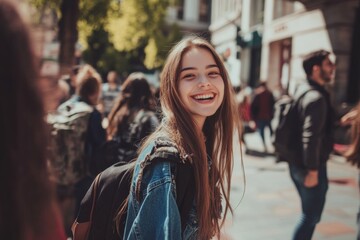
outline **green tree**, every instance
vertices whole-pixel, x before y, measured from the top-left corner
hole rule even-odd
[[[123,0],[120,6],[120,17],[111,19],[110,18],[108,28],[112,35],[112,40],[116,49],[120,51],[125,51],[129,52],[136,51],[139,58],[143,57],[142,62],[147,69],[153,69],[161,67],[163,64],[168,51],[175,41],[179,40],[181,36],[177,26],[170,26],[166,25],[165,20],[167,9],[175,1],[171,0]]]
[[[174,0],[124,0],[120,2],[116,0],[30,0],[31,3],[39,9],[50,8],[55,10],[58,14],[60,20],[58,25],[60,46],[59,60],[62,68],[62,72],[66,72],[68,68],[74,64],[74,53],[75,43],[79,40],[86,48],[83,56],[86,61],[97,68],[102,73],[114,69],[120,72],[144,71],[159,68],[163,65],[166,55],[173,43],[181,38],[178,27],[174,25],[170,26],[165,23],[166,12],[168,7],[176,1]]]
[[[87,38],[87,48],[83,53],[83,57],[85,61],[93,66],[100,72],[102,76],[105,76],[107,72],[111,70],[115,70],[122,75],[126,76],[129,72],[133,70],[129,65],[130,59],[129,54],[125,52],[121,52],[115,49],[113,45],[109,40],[109,33],[105,30],[103,26],[99,26],[97,29],[93,29],[91,33]]]
[[[30,3],[41,10],[48,8],[54,9],[59,16],[58,29],[58,37],[60,44],[59,61],[61,69],[61,72],[67,72],[70,67],[74,65],[75,44],[78,39],[78,25],[79,19],[86,21],[88,25],[96,27],[104,22],[108,13],[108,9],[110,5],[111,0],[94,0],[90,1],[82,0],[30,0]]]

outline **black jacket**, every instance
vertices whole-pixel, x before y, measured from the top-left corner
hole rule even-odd
[[[327,161],[332,150],[333,144],[334,111],[331,105],[329,93],[323,87],[312,80],[308,78],[308,82],[299,86],[295,94],[295,98],[305,92],[308,91],[299,101],[299,119],[302,124],[302,161],[300,164],[306,168],[315,170]]]

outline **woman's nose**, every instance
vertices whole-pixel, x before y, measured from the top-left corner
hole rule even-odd
[[[199,75],[199,86],[201,87],[210,86],[210,83],[206,76],[201,75],[200,77]]]

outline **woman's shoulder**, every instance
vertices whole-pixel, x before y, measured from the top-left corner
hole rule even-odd
[[[163,165],[168,163],[179,164],[183,164],[190,163],[191,161],[190,155],[184,154],[180,151],[180,147],[172,139],[165,136],[158,136],[146,142],[139,154],[137,160],[137,168],[144,169],[151,165],[151,166],[155,165],[159,165],[163,166]]]
[[[171,139],[167,137],[164,136],[160,137],[156,137],[146,143],[146,145],[142,147],[142,151],[140,153],[137,162],[144,165],[148,165],[155,162],[173,162],[171,161],[180,162],[184,162],[184,156],[181,155],[178,145]]]
[[[147,142],[147,145],[143,147],[138,157],[134,173],[134,176],[139,176],[135,178],[135,182],[145,180],[145,183],[148,184],[154,181],[162,180],[166,179],[171,181],[171,176],[173,171],[178,168],[179,165],[186,166],[190,163],[188,155],[181,154],[178,146],[172,139],[165,137],[157,137],[152,140]],[[147,179],[137,179],[143,176]]]
[[[150,142],[147,146],[143,147],[143,149],[140,153],[137,160],[136,165],[134,170],[133,187],[137,186],[139,183],[143,186],[155,186],[160,187],[167,183],[171,183],[171,170],[173,165],[169,159],[159,159],[159,150],[157,150],[157,144],[155,140]],[[162,155],[167,153],[161,151]],[[145,187],[146,190],[149,187]]]

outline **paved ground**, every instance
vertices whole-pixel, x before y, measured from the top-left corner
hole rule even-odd
[[[246,189],[245,194],[239,205],[235,210],[233,218],[228,219],[224,228],[225,234],[221,239],[258,240],[262,239],[277,240],[290,240],[295,225],[300,215],[300,202],[288,172],[287,165],[284,163],[277,164],[272,156],[261,157],[243,154],[246,178]],[[359,206],[359,194],[357,182],[358,174],[358,170],[354,167],[346,163],[343,158],[334,156],[328,163],[328,174],[330,181],[327,199],[321,222],[317,227],[313,239],[318,240],[354,240],[356,235],[356,216]],[[240,201],[244,188],[244,184],[239,157],[237,157],[233,178],[232,195],[232,202],[236,205]],[[249,147],[258,151],[262,151],[262,145],[257,134],[255,133],[245,136]]]

